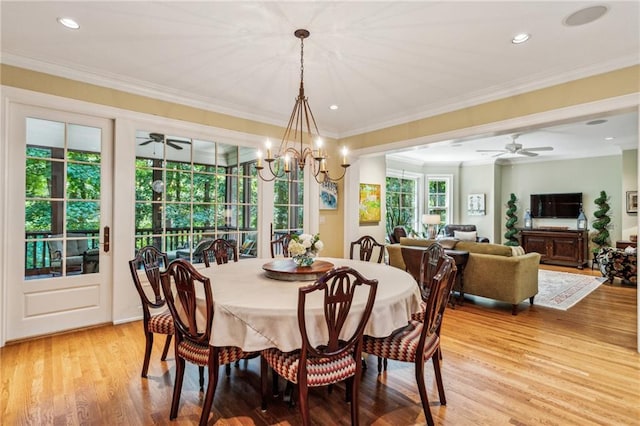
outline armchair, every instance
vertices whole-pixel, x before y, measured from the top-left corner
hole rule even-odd
[[[479,242],[485,243],[489,243],[491,241],[487,237],[483,237],[477,236],[477,232],[476,225],[447,224],[444,228],[444,236],[454,238],[456,233],[456,231],[461,232],[476,232],[476,236],[474,241]]]
[[[611,247],[602,247],[596,256],[597,263],[599,264],[601,273],[609,282],[613,283],[615,277],[620,278],[624,284],[637,285],[637,253],[634,251],[628,251]]]

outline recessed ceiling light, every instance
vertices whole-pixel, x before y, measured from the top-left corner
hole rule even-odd
[[[605,138],[606,141],[611,141],[615,139],[614,137],[610,136],[606,137]]]
[[[338,105],[332,104],[334,105],[330,105],[329,108],[331,110],[337,110],[339,108]]]
[[[60,17],[56,19],[58,22],[67,28],[72,29],[78,29],[81,27],[80,26],[74,19],[66,17]]]
[[[586,123],[586,125],[597,125],[602,124],[607,122],[607,120],[605,119],[595,119],[597,120],[593,120]]]
[[[526,33],[520,33],[513,37],[512,42],[514,44],[520,44],[525,42],[529,40],[530,39],[530,35]]]
[[[598,19],[608,12],[608,8],[605,6],[599,5],[585,8],[577,11],[567,17],[563,22],[566,26],[578,26],[587,24],[592,22]]]

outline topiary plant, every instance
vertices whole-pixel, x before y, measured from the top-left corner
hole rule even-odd
[[[507,230],[504,236],[507,240],[503,245],[510,246],[518,246],[519,242],[516,236],[518,232],[515,225],[518,220],[518,218],[515,213],[517,209],[516,203],[517,199],[515,194],[511,193],[510,198],[507,202],[508,208],[506,212],[507,220],[505,226]]]
[[[603,247],[609,246],[609,235],[608,226],[611,220],[608,214],[610,207],[608,203],[608,197],[605,191],[601,191],[600,196],[593,201],[599,208],[593,213],[596,218],[592,225],[596,232],[591,241],[595,243],[598,247],[593,251],[597,252]]]

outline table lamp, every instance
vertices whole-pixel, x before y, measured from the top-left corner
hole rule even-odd
[[[436,225],[439,225],[441,221],[440,215],[434,215],[424,214],[422,217],[422,222],[427,229],[427,239],[435,239],[436,235]]]

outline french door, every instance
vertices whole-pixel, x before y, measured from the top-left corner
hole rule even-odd
[[[112,290],[110,285],[112,269],[109,242],[109,227],[111,223],[113,125],[112,120],[11,103],[9,123],[9,157],[12,165],[8,178],[8,187],[13,201],[8,208],[10,250],[8,254],[10,268],[7,292],[7,340],[55,332],[107,322],[111,320]]]

